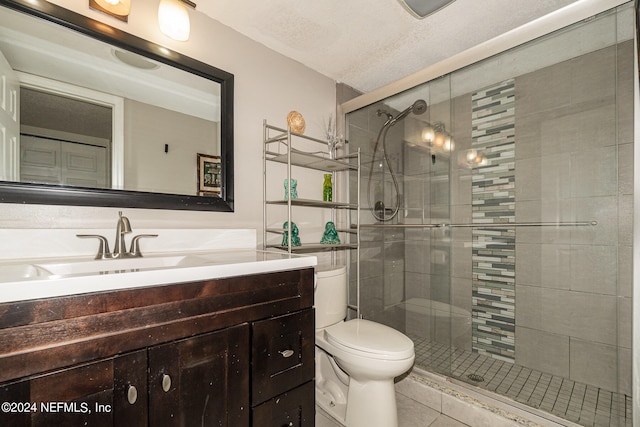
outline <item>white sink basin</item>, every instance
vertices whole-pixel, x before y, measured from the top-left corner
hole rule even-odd
[[[52,275],[59,275],[64,276],[68,275],[89,274],[103,274],[113,272],[127,272],[151,269],[177,267],[189,257],[183,256],[169,256],[165,257],[154,257],[132,258],[97,260],[89,260],[62,262],[45,263],[32,265],[37,269],[44,270]]]
[[[5,281],[12,280],[31,279],[35,278],[46,277],[50,275],[51,273],[38,268],[37,266],[29,264],[15,264],[11,265],[4,265],[0,266],[0,275]]]

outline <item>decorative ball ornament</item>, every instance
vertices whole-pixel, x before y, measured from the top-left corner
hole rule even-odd
[[[287,117],[287,123],[293,132],[299,134],[303,134],[306,128],[305,121],[303,117],[299,112],[295,111],[291,111]]]

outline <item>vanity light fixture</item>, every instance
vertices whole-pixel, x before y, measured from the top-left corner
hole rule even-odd
[[[187,5],[195,9],[196,4],[188,0],[160,0],[158,11],[158,20],[160,28],[163,34],[177,41],[188,41],[190,33],[190,20]]]
[[[465,165],[469,168],[488,166],[488,160],[484,154],[480,152],[475,149],[470,149],[465,151]]]
[[[128,23],[128,16],[130,12],[130,0],[89,0],[89,4],[90,8],[94,9],[107,14]]]
[[[433,124],[426,123],[426,126],[422,129],[421,138],[421,142],[435,151],[452,152],[455,148],[455,144],[451,135],[446,129],[445,124],[441,122],[437,122]]]

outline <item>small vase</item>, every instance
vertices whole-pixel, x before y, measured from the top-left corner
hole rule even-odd
[[[323,193],[323,201],[330,202],[332,201],[332,184],[331,177],[332,179],[332,174],[324,174]]]

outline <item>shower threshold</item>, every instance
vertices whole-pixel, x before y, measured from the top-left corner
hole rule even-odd
[[[446,345],[429,341],[420,337],[409,335],[414,342],[416,357],[415,362],[416,368],[452,378],[455,382],[473,386],[506,397],[519,404],[542,411],[583,426],[632,426],[632,396],[613,392],[590,385],[581,383],[559,376],[545,373],[469,351],[456,349]]]

